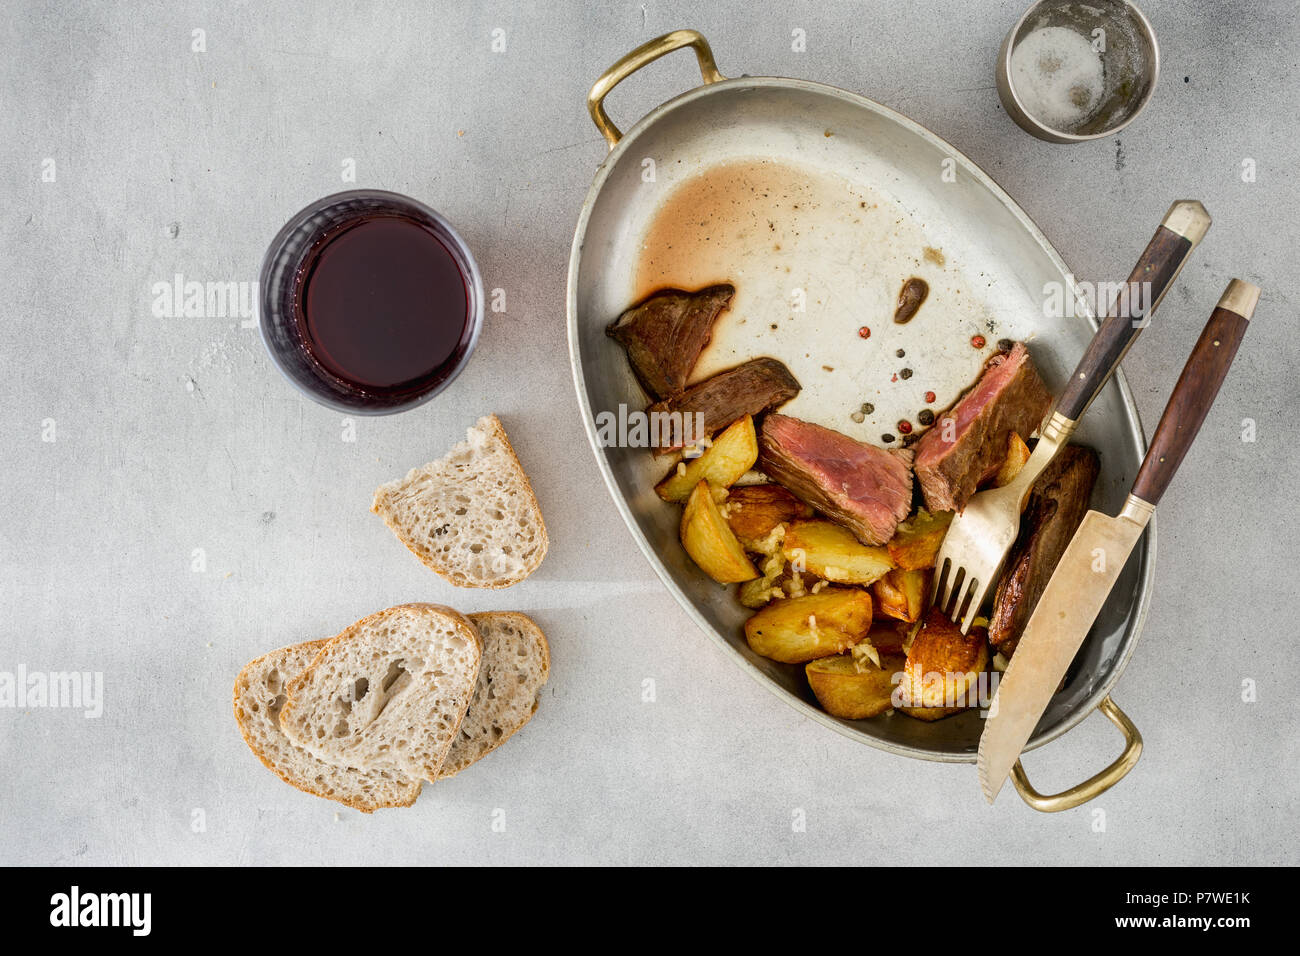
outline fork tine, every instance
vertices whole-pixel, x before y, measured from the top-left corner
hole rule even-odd
[[[997,568],[989,568],[989,562],[977,543],[988,538],[984,516],[977,507],[968,507],[961,517],[950,526],[937,554],[930,607],[936,608],[961,628],[962,633],[968,633],[990,591],[990,583],[997,579]]]
[[[978,609],[979,605],[975,600],[975,595],[979,588],[980,582],[968,575],[962,592],[954,603],[954,608],[951,617],[952,621],[962,626],[963,633],[965,633],[968,610],[970,611],[970,619],[973,619],[973,612]]]
[[[974,581],[971,586],[971,596],[968,607],[962,617],[960,627],[962,634],[968,634],[973,622],[984,602],[989,590],[988,581]]]
[[[951,561],[941,554],[937,560],[933,584],[930,597],[930,607],[938,607],[941,611],[947,605],[948,593],[946,586]]]
[[[964,584],[967,575],[965,567],[956,567],[949,591],[949,599],[945,604],[942,610],[951,620],[956,621],[958,608],[961,596],[964,592]]]

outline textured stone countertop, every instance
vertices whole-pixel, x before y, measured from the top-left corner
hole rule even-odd
[[[103,713],[0,706],[0,863],[848,863],[897,866],[943,862],[1094,863],[1299,863],[1300,740],[1285,674],[1296,666],[1297,514],[1269,495],[1297,482],[1295,341],[1300,149],[1300,31],[1289,3],[1143,2],[1162,43],[1163,77],[1148,111],[1117,137],[1069,148],[1035,141],[1012,125],[998,103],[992,68],[1000,40],[1024,7],[1008,2],[639,3],[386,3],[5,4],[0,78],[0,280],[6,307],[0,334],[0,670],[101,672]],[[573,224],[604,147],[584,108],[587,89],[604,67],[645,39],[687,25],[708,36],[724,73],[804,77],[863,93],[923,123],[978,162],[1024,206],[1080,277],[1121,277],[1172,198],[1200,197],[1217,220],[1165,308],[1197,328],[1232,275],[1262,284],[1265,294],[1236,366],[1160,513],[1156,588],[1144,635],[1114,694],[1144,733],[1147,749],[1132,776],[1094,804],[1054,817],[1033,813],[1009,792],[991,809],[979,797],[973,767],[908,761],[852,742],[799,715],[738,670],[684,615],[637,550],[601,481],[578,414],[565,341],[564,284]],[[371,611],[412,599],[530,611],[550,634],[555,665],[537,716],[517,738],[470,772],[427,789],[415,808],[366,816],[293,791],[261,768],[242,743],[230,712],[230,684],[243,662],[278,645],[331,634]],[[250,322],[154,315],[152,288],[175,279],[252,283],[269,237],[302,205],[354,183],[408,193],[456,222],[509,308],[490,317],[471,366],[437,402],[413,414],[353,422],[302,398],[276,374]],[[374,486],[440,453],[485,411],[499,412],[531,474],[553,535],[550,555],[535,577],[506,593],[459,592],[422,568],[367,509]],[[1117,752],[1114,731],[1099,715],[1025,761],[1043,789],[1073,784]],[[1192,338],[1155,331],[1138,343],[1124,367],[1148,429],[1154,426]],[[684,54],[643,74],[612,97],[611,110],[625,124],[699,79]]]

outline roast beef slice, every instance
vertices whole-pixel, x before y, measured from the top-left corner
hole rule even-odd
[[[692,293],[679,290],[665,290],[654,295],[626,311],[607,328],[607,333],[625,347],[632,369],[641,383],[654,400],[661,400],[684,390],[690,374],[700,355],[711,339],[713,326],[718,316],[729,304],[735,290],[731,285],[717,285]]]
[[[1011,350],[991,357],[977,383],[916,442],[914,468],[929,511],[960,511],[975,491],[983,476],[999,464],[1006,452],[1011,431],[1026,439],[1040,426],[1052,400],[1023,343],[1015,343]]]
[[[832,429],[773,412],[763,422],[760,443],[760,466],[765,473],[817,510],[851,530],[858,539],[867,545],[882,545],[892,537],[899,522],[909,514],[912,499],[911,450],[902,449],[889,451],[854,439]]]
[[[710,436],[746,415],[757,415],[794,397],[800,390],[800,385],[782,362],[763,356],[727,370],[651,406],[647,411],[651,418],[651,435],[659,455]],[[682,428],[672,427],[679,422]]]

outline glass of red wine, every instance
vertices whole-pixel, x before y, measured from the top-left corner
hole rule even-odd
[[[356,414],[385,415],[421,406],[447,387],[468,361],[480,333],[485,308],[482,280],[471,252],[450,224],[435,211],[408,197],[386,191],[356,190],[325,197],[300,211],[277,234],[264,258],[260,280],[260,330],[272,361],[299,390],[324,406]]]

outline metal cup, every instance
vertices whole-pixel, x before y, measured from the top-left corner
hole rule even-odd
[[[1156,87],[1159,70],[1159,50],[1154,32],[1147,18],[1134,4],[1120,0],[1039,0],[1020,19],[1005,37],[998,56],[996,81],[1001,101],[1009,116],[1025,131],[1043,140],[1058,143],[1075,143],[1093,140],[1113,134],[1129,124],[1148,103]],[[1053,26],[1072,30],[1093,44],[1101,62],[1104,83],[1098,103],[1076,122],[1068,125],[1054,125],[1042,116],[1034,114],[1024,90],[1018,90],[1012,64],[1014,52],[1030,34]],[[1103,49],[1096,50],[1099,39]]]

